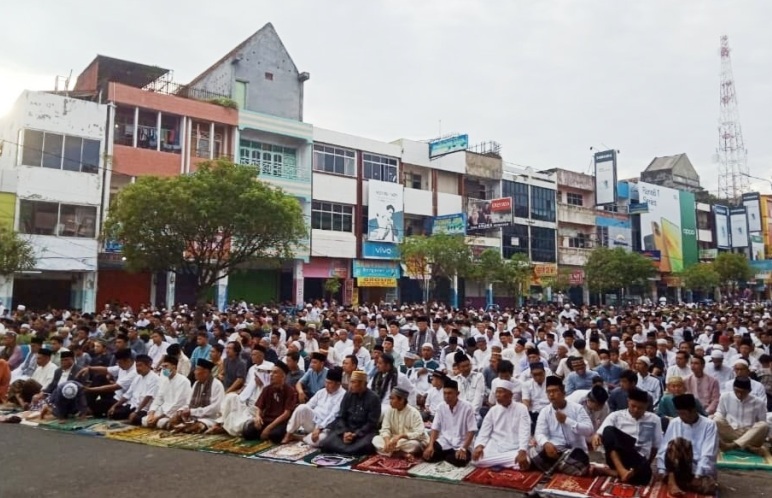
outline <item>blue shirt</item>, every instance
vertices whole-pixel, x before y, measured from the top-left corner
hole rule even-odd
[[[325,387],[325,383],[328,370],[325,366],[321,372],[317,373],[309,368],[300,380],[300,382],[306,391],[312,396],[318,391]]]
[[[572,393],[577,390],[584,389],[592,389],[592,380],[596,375],[596,373],[592,371],[586,371],[582,376],[576,372],[572,372],[568,375],[565,386],[567,395]]]
[[[208,343],[205,347],[197,346],[193,351],[190,358],[192,368],[196,367],[198,359],[202,358],[210,361],[210,354],[213,347]]]
[[[597,367],[594,371],[598,376],[600,376],[609,387],[615,387],[619,385],[621,374],[623,370],[622,368],[611,363],[608,367],[602,365]]]

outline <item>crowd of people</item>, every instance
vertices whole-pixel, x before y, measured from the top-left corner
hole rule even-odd
[[[768,456],[772,402],[772,320],[770,303],[742,302],[703,305],[599,307],[545,304],[494,311],[450,308],[441,304],[343,307],[317,301],[291,315],[280,308],[234,303],[228,310],[196,312],[183,305],[171,310],[109,306],[96,315],[56,309],[37,314],[21,306],[1,319],[0,402],[22,412],[3,417],[0,421],[17,422],[23,418],[107,417],[147,427],[186,433],[226,434],[281,444],[301,440],[326,452],[353,455],[375,454],[463,466],[533,469],[577,475],[612,475],[629,484],[646,485],[653,479],[665,479],[671,495],[685,492],[716,493],[718,451],[743,450]],[[607,465],[591,464],[590,451],[602,451]]]

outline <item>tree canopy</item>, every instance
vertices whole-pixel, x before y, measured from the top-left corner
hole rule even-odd
[[[699,291],[710,291],[721,284],[721,278],[712,263],[700,263],[687,267],[680,275],[686,288]]]
[[[239,165],[223,159],[202,163],[193,174],[168,178],[151,176],[141,177],[118,193],[111,206],[103,235],[106,239],[120,241],[129,270],[174,271],[196,275],[199,303],[203,302],[206,291],[221,278],[245,263],[258,259],[278,260],[292,257],[297,246],[308,234],[302,210],[296,198],[269,184],[257,179],[258,170],[254,167]]]
[[[723,282],[734,282],[738,283],[747,281],[753,278],[754,274],[747,257],[743,254],[726,252],[721,252],[713,262],[713,266]]]
[[[450,235],[441,233],[430,236],[407,236],[400,245],[400,257],[403,264],[407,267],[409,272],[419,278],[424,292],[424,299],[428,301],[429,293],[439,278],[451,278],[455,276],[466,276],[471,267],[472,257],[471,251],[463,235]]]
[[[629,252],[622,248],[597,247],[591,253],[585,266],[586,277],[589,289],[593,292],[601,292],[617,291],[638,284],[643,284],[649,278],[654,276],[657,271],[649,259],[636,252]]]
[[[32,245],[28,240],[23,238],[17,233],[6,228],[2,227],[0,230],[0,276],[6,276],[21,271],[25,271],[33,269],[37,261]]]

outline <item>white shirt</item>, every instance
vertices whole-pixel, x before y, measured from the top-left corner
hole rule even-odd
[[[748,395],[742,402],[738,399],[734,392],[729,392],[721,395],[714,419],[715,421],[724,420],[734,429],[743,428],[749,428],[757,422],[766,421],[766,399],[763,400],[753,395]]]
[[[566,401],[566,406],[561,410],[567,417],[564,423],[559,423],[556,417],[556,410],[551,403],[539,412],[534,434],[535,439],[541,450],[548,441],[560,449],[577,448],[587,451],[586,441],[594,432],[592,421],[584,408],[577,403]]]
[[[550,404],[546,392],[546,379],[541,385],[537,384],[535,380],[531,379],[523,383],[522,394],[523,401],[530,401],[530,405],[529,412],[540,412],[545,407]]]
[[[360,347],[358,351],[354,353],[354,348],[353,343],[350,347],[346,348],[341,358],[345,358],[346,356],[353,355],[357,357],[358,363],[358,369],[364,369],[370,363],[371,357],[370,353],[364,346]]]
[[[688,365],[683,368],[680,367],[676,364],[674,364],[667,369],[666,378],[666,383],[673,377],[678,377],[685,378],[691,374],[691,370]]]
[[[708,362],[705,366],[704,373],[718,380],[719,384],[722,385],[726,382],[734,379],[735,377],[734,371],[732,367],[727,367],[726,364],[722,364],[721,369],[717,370],[712,362]]]
[[[766,390],[763,384],[753,379],[749,379],[751,384],[751,392],[750,394],[766,402],[767,397],[766,394]],[[720,391],[723,395],[723,393],[732,393],[734,388],[734,380],[730,380],[720,385]]]
[[[50,384],[53,380],[56,371],[58,367],[50,360],[45,366],[37,366],[34,371],[30,379],[36,381],[44,388]]]
[[[636,438],[636,443],[635,450],[642,456],[647,459],[650,457],[652,449],[658,449],[662,447],[662,440],[663,436],[660,417],[651,412],[645,412],[641,418],[637,420],[633,418],[629,411],[628,409],[611,412],[596,433],[601,435],[607,426],[614,427],[631,436]]]
[[[389,335],[393,338],[394,344],[394,351],[398,353],[403,358],[405,353],[409,352],[409,342],[408,338],[404,335],[399,333],[395,335]]]
[[[60,386],[64,384],[69,381],[70,374],[72,370],[73,369],[68,369],[70,370],[62,370],[57,386]]]
[[[116,391],[114,396],[115,400],[120,400],[125,392],[130,388],[133,381],[137,374],[135,365],[133,362],[129,369],[125,370],[116,365],[107,368],[107,372],[115,379],[115,383],[119,385],[119,389]]]
[[[210,396],[210,404],[204,407],[190,408],[190,415],[197,418],[216,419],[219,415],[221,402],[225,395],[225,390],[222,382],[218,379],[214,378],[212,381]],[[190,393],[188,402],[186,403],[185,407],[190,407],[190,405],[193,401],[193,396],[196,386],[199,382],[197,381],[193,386]]]
[[[431,414],[436,414],[440,406],[444,401],[443,391],[444,390],[432,387],[426,392],[425,406]]]
[[[153,369],[157,369],[160,365],[168,347],[170,343],[162,342],[159,346],[152,342],[148,349],[147,355],[151,357],[152,361],[152,365]]]
[[[175,414],[187,403],[192,391],[192,387],[188,379],[176,373],[172,379],[162,376],[159,378],[158,393],[153,402],[149,411],[152,412],[157,412],[161,415],[169,417]]]
[[[339,411],[340,405],[343,398],[347,391],[340,386],[333,394],[329,393],[325,387],[316,392],[312,398],[307,403],[308,408],[312,409],[314,413],[313,420],[316,427],[323,429],[329,427],[336,418]]]
[[[477,424],[474,410],[469,403],[459,398],[456,405],[452,410],[446,402],[442,402],[439,406],[433,420],[431,429],[439,433],[437,440],[443,450],[447,450],[451,449],[456,450],[461,449],[468,432],[477,432]]]
[[[155,373],[151,371],[147,375],[143,376],[138,374],[135,377],[131,385],[123,397],[127,399],[130,407],[137,409],[145,397],[149,396],[153,398],[157,396],[159,385],[159,376]]]
[[[353,341],[348,339],[344,340],[338,340],[333,347],[334,351],[335,349],[336,356],[342,360],[346,355],[346,351],[349,349],[353,349]]]
[[[469,402],[472,406],[476,414],[479,414],[483,402],[485,391],[485,383],[483,375],[478,372],[471,372],[467,378],[462,375],[458,375],[455,379],[458,383],[459,391],[459,398]]]
[[[527,451],[530,438],[531,419],[527,409],[522,403],[513,401],[506,407],[498,404],[490,409],[483,420],[482,424],[475,441],[475,447],[480,445],[484,446],[484,455],[490,456],[512,451]]]
[[[644,377],[639,373],[637,387],[651,395],[655,406],[659,403],[663,393],[662,386],[658,378],[651,375]]]
[[[273,369],[274,363],[265,360],[259,365],[252,365],[249,369],[245,381],[245,385],[239,393],[239,399],[249,406],[254,405],[258,398],[264,386],[270,383],[269,372]],[[257,379],[259,377],[262,384],[258,384]]]
[[[687,424],[677,417],[671,420],[664,436],[663,443],[660,447],[656,457],[657,469],[662,474],[666,473],[665,460],[668,443],[677,438],[682,438],[691,442],[693,452],[692,469],[696,477],[709,476],[716,476],[716,464],[719,447],[718,431],[715,421],[700,415],[694,424]]]

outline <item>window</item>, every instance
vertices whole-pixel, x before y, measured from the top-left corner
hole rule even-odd
[[[363,153],[363,178],[395,183],[398,181],[397,174],[398,172],[397,159],[378,155]]]
[[[573,192],[568,192],[566,196],[566,201],[568,205],[579,206],[583,206],[583,196],[582,194],[572,193]]]
[[[502,228],[502,247],[503,257],[507,259],[511,258],[512,255],[520,253],[527,256],[529,251],[529,241],[528,226],[516,224]]]
[[[514,216],[521,218],[529,218],[529,210],[528,185],[522,183],[505,180],[502,183],[502,193],[503,197],[509,197],[513,199],[514,211]]]
[[[137,147],[142,148],[156,150],[159,144],[158,129],[158,111],[139,110],[138,126]]]
[[[403,173],[403,184],[405,188],[410,188],[418,190],[421,190],[422,186],[422,175],[414,173],[408,172]]]
[[[353,206],[317,201],[312,201],[312,228],[321,230],[345,232],[353,232]]]
[[[19,229],[21,233],[41,235],[56,235],[70,237],[94,238],[96,234],[96,224],[97,208],[93,206],[80,206],[47,202],[20,200],[20,224]]]
[[[531,186],[532,219],[542,221],[553,222],[556,220],[555,197],[556,191],[549,189],[535,186]]]
[[[590,238],[587,234],[579,233],[575,236],[568,237],[568,247],[575,248],[583,249],[592,247]]]
[[[269,72],[265,72],[264,75],[265,79],[269,81],[273,81],[274,76],[273,73]]]
[[[33,130],[24,130],[24,146],[22,156],[22,165],[88,173],[97,173],[99,166],[101,141]]]
[[[356,176],[356,159],[355,152],[350,150],[329,146],[318,144],[314,144],[313,165],[314,170],[330,173],[352,176]]]
[[[296,179],[300,178],[300,172],[297,167],[295,149],[281,146],[268,144],[242,139],[240,142],[240,163],[252,165],[258,167],[260,175],[291,179]]]
[[[554,263],[556,260],[556,251],[555,230],[553,229],[538,227],[531,227],[531,258],[533,261]]]

